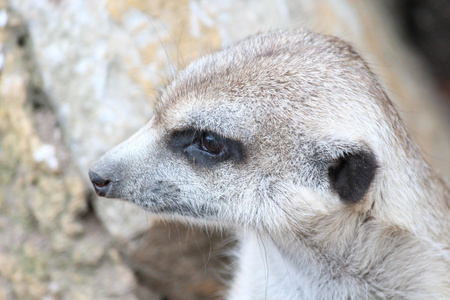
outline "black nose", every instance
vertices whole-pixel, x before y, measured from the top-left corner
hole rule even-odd
[[[91,170],[89,172],[89,177],[91,181],[98,196],[102,196],[102,197],[106,196],[107,193],[110,187],[110,182],[112,182],[108,179],[103,178],[96,173]]]

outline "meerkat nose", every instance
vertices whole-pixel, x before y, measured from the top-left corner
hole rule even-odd
[[[89,177],[91,181],[98,196],[102,196],[102,197],[106,196],[107,193],[110,187],[110,183],[111,181],[102,177],[96,173],[91,170],[89,170]]]

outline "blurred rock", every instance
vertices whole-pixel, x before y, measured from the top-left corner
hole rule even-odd
[[[160,80],[151,66],[144,66],[137,45],[139,41],[111,19],[103,1],[26,1],[11,1],[12,6],[18,10],[26,21],[32,38],[34,54],[42,77],[42,87],[49,100],[64,134],[65,141],[86,181],[89,164],[95,159],[138,129],[151,117],[151,103],[142,89],[154,90],[150,83]],[[147,230],[150,218],[133,206],[127,204],[113,205],[104,201],[99,204],[99,215],[111,233],[122,236],[128,236]],[[134,26],[128,30],[140,30],[139,24],[133,18]],[[145,87],[142,82],[149,83]]]
[[[130,242],[128,251],[131,266],[141,284],[159,292],[169,299],[174,300],[222,299],[226,289],[225,283],[230,279],[228,272],[230,263],[230,259],[227,252],[234,243],[224,241],[225,233],[220,233],[213,230],[207,233],[201,232],[194,228],[188,228],[175,223],[165,223],[161,222],[153,227],[150,231],[140,238]]]
[[[450,177],[450,164],[448,160],[450,113],[434,87],[421,62],[402,40],[387,10],[377,1],[326,0],[322,1],[290,0],[207,1],[199,0],[184,1],[166,0],[145,1],[133,0],[8,0],[9,5],[26,21],[26,29],[6,6],[5,0],[0,0],[1,53],[0,106],[0,228],[2,236],[0,247],[0,299],[52,297],[56,299],[160,299],[161,295],[169,299],[212,299],[225,288],[211,269],[222,270],[220,252],[222,237],[180,225],[158,225],[157,218],[123,201],[93,200],[95,217],[86,203],[87,171],[91,162],[133,133],[151,117],[158,90],[180,69],[193,59],[254,33],[275,28],[308,27],[316,31],[337,35],[354,44],[380,77],[388,93],[398,107],[414,138],[423,147],[426,158],[443,173]],[[123,254],[141,286],[136,288],[135,278],[119,254]],[[207,265],[202,256],[209,257],[210,250],[212,257]],[[98,216],[106,232],[97,221]],[[179,238],[171,238],[175,231]]]
[[[81,299],[136,299],[134,292],[136,285],[133,274],[123,261],[113,260],[103,255],[107,249],[113,248],[111,239],[92,216],[88,209],[84,183],[69,159],[68,151],[62,141],[59,126],[51,109],[36,98],[36,80],[33,60],[28,45],[27,31],[18,17],[0,2],[0,12],[5,12],[9,19],[0,33],[0,42],[2,46],[2,55],[5,59],[1,69],[0,88],[0,266],[0,299],[75,299],[80,292],[90,293],[93,297]],[[54,149],[43,156],[35,154],[43,148]],[[83,257],[75,259],[77,253],[81,253]],[[81,278],[75,285],[74,278]],[[51,158],[49,163],[48,159],[39,159],[43,157]],[[115,283],[111,289],[111,282]]]
[[[405,32],[409,40],[416,45],[431,64],[432,69],[437,78],[443,80],[450,80],[450,43],[450,9],[450,2],[446,0],[399,0],[395,1],[389,1],[386,4],[393,6],[393,10],[399,17],[398,23],[405,28]]]

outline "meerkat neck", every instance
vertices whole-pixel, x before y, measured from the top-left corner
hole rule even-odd
[[[414,293],[418,295],[429,293],[428,287],[440,284],[448,270],[442,269],[440,260],[435,258],[442,255],[440,247],[430,248],[411,234],[393,226],[387,226],[375,218],[365,215],[357,215],[346,212],[342,215],[323,217],[310,227],[310,230],[297,234],[293,232],[280,235],[257,231],[249,231],[243,239],[240,259],[242,266],[241,275],[247,282],[257,266],[255,261],[259,261],[259,268],[264,269],[265,288],[270,288],[272,282],[284,284],[288,299],[304,298],[309,299],[339,299],[356,298],[379,297],[384,298],[413,297]],[[429,265],[435,265],[433,272],[441,273],[441,279],[429,272]],[[396,284],[403,281],[405,286],[400,289]],[[379,273],[380,267],[385,272],[382,279]],[[427,274],[435,279],[426,278]]]

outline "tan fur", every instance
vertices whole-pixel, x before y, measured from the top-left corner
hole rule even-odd
[[[127,199],[153,212],[173,215],[204,224],[216,224],[235,227],[241,237],[238,271],[229,294],[229,299],[450,299],[450,258],[449,189],[431,170],[410,138],[392,104],[365,63],[348,44],[334,37],[318,35],[304,30],[271,32],[251,37],[234,46],[194,62],[178,75],[162,94],[154,117],[146,127],[103,157],[91,170],[111,182],[106,196]],[[243,155],[203,167],[199,161],[186,159],[186,152],[172,149],[174,133],[193,127],[197,132],[213,132],[243,145]],[[362,199],[350,203],[338,195],[329,176],[329,169],[347,154],[372,153],[377,163],[376,173]]]

